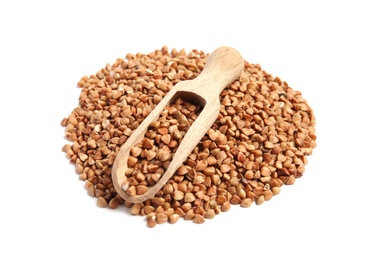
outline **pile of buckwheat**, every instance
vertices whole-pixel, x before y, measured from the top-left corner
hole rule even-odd
[[[130,209],[130,214],[146,216],[148,228],[165,222],[176,223],[180,218],[198,223],[202,223],[220,213],[228,211],[233,204],[248,208],[254,203],[259,205],[280,193],[282,185],[293,185],[295,180],[303,175],[307,161],[306,156],[311,155],[316,145],[315,118],[312,110],[300,93],[290,88],[286,82],[262,70],[260,66],[246,62],[241,76],[223,91],[220,96],[221,105],[220,114],[211,128],[175,174],[153,198],[142,203],[133,204],[123,200],[116,192],[111,179],[111,167],[120,148],[131,134],[172,87],[180,81],[193,79],[199,75],[205,64],[208,54],[201,51],[193,50],[187,54],[184,50],[173,49],[170,53],[165,45],[161,50],[157,50],[149,54],[127,54],[125,59],[119,58],[112,65],[108,64],[94,75],[82,77],[77,85],[82,89],[79,99],[79,104],[61,124],[65,127],[65,137],[71,142],[63,147],[66,157],[73,163],[90,196],[97,197],[97,206],[115,209],[122,205]],[[184,100],[178,99],[175,103],[165,108],[159,119],[150,126],[142,142],[132,148],[128,162],[129,168],[126,174],[128,182],[124,188],[129,195],[143,194],[149,186],[154,185],[163,174],[190,125],[199,114],[201,108]]]

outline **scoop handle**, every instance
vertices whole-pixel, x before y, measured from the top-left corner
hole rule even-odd
[[[190,84],[183,90],[193,92],[200,96],[206,100],[209,100],[213,98],[218,98],[223,89],[233,82],[233,81],[239,77],[244,67],[244,60],[239,52],[235,49],[227,46],[223,46],[216,49],[210,54],[203,70],[197,78],[193,80],[195,84]]]

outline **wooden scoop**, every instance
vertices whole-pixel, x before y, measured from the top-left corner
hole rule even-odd
[[[125,200],[134,203],[139,203],[151,198],[156,194],[171,177],[187,158],[216,120],[220,111],[220,103],[219,96],[223,89],[239,77],[244,67],[244,61],[242,57],[235,49],[228,47],[220,47],[211,53],[203,70],[198,77],[192,80],[182,81],[176,84],[166,95],[143,121],[122,146],[119,151],[112,167],[112,178],[114,186],[118,194]],[[142,141],[147,130],[150,124],[158,119],[160,114],[166,106],[171,104],[178,98],[196,103],[201,106],[202,111],[189,128],[172,159],[167,169],[156,184],[152,186],[142,195],[129,196],[123,189],[127,189],[125,172],[128,168],[127,163],[131,148],[132,148]]]

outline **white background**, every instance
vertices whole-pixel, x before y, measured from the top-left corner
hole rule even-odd
[[[0,259],[153,259],[343,259],[376,259],[375,246],[375,187],[376,183],[375,156],[375,63],[375,9],[369,1],[145,1],[1,1],[0,6],[0,106],[1,110],[0,145],[1,152],[0,185]],[[124,209],[113,210],[97,208],[94,198],[89,197],[61,149],[66,142],[60,121],[78,105],[79,89],[75,86],[81,76],[94,74],[103,67],[128,53],[148,53],[164,46],[188,50],[197,49],[209,52],[222,45],[235,47],[248,62],[260,64],[264,70],[288,82],[291,87],[302,92],[314,110],[317,120],[317,147],[309,158],[305,174],[291,186],[284,186],[280,195],[260,206],[255,205],[247,209],[235,207],[202,225],[180,220],[176,225],[164,224],[152,229],[147,228],[144,218],[132,216]]]

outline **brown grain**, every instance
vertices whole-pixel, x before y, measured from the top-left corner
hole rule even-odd
[[[124,202],[115,192],[111,178],[111,168],[120,147],[143,120],[174,85],[180,81],[197,77],[204,67],[208,55],[203,52],[194,50],[188,53],[174,49],[169,51],[166,46],[149,54],[127,54],[125,59],[121,58],[99,70],[96,74],[82,77],[77,84],[81,89],[78,106],[60,123],[65,129],[65,136],[70,143],[63,146],[62,150],[69,162],[74,163],[80,180],[85,181],[85,187],[89,195],[97,198],[97,206],[117,209],[122,204],[129,209],[131,214],[147,216],[147,227],[153,227],[158,223],[174,223],[181,218],[199,223],[231,208],[231,204],[238,204],[243,207],[250,207],[254,201],[258,206],[279,194],[283,185],[291,185],[304,174],[308,156],[316,146],[315,123],[315,116],[300,92],[294,90],[285,82],[261,69],[260,65],[247,63],[241,76],[223,91],[220,96],[221,108],[219,116],[211,128],[177,172],[152,199],[139,204]],[[132,148],[128,162],[127,181],[123,187],[128,195],[142,194],[159,180],[167,167],[186,132],[200,112],[200,106],[177,98],[176,102],[165,108],[159,119],[151,125],[141,143]]]

